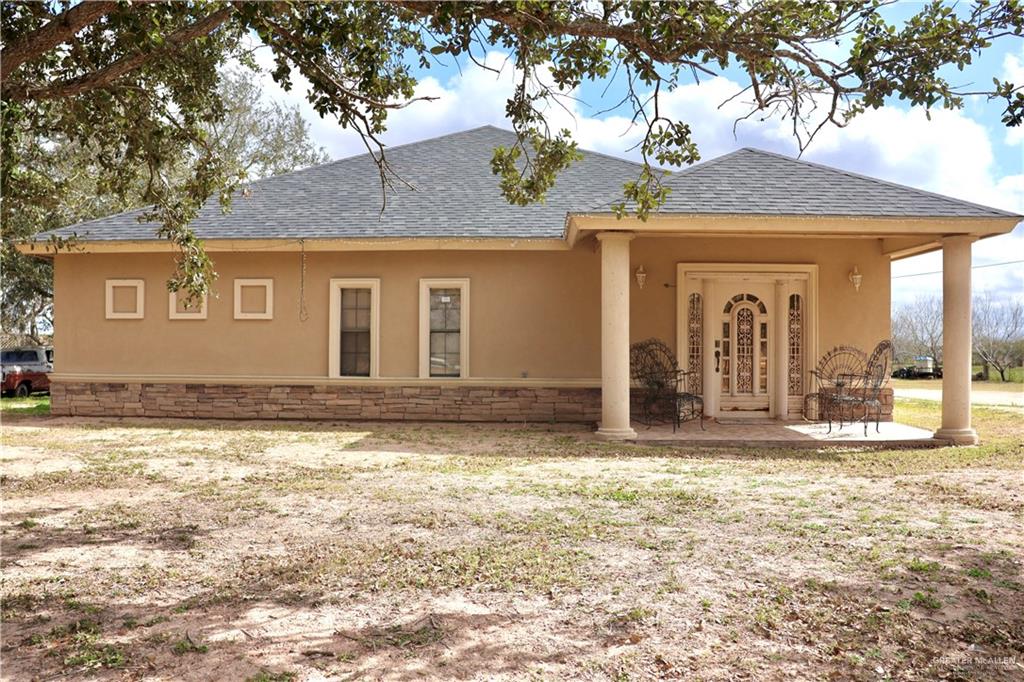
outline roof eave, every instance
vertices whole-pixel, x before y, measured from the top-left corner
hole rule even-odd
[[[716,234],[782,236],[808,236],[841,235],[881,237],[899,235],[934,235],[939,236],[965,234],[983,238],[1009,233],[1021,222],[1022,216],[1015,215],[983,217],[943,216],[877,216],[855,215],[759,214],[716,213],[654,213],[643,222],[634,216],[619,217],[610,212],[573,213],[569,217],[569,233],[578,236],[583,231],[630,231],[642,233]]]
[[[522,251],[545,250],[566,250],[571,247],[563,236],[549,238],[533,237],[490,237],[468,238],[464,237],[436,238],[432,237],[338,238],[299,239],[293,238],[251,239],[203,239],[204,248],[210,253],[249,252],[277,252],[380,251],[473,250],[514,250]],[[35,257],[50,258],[61,253],[175,253],[178,247],[166,240],[86,240],[77,241],[63,248],[58,248],[48,242],[28,242],[16,245],[18,252]]]

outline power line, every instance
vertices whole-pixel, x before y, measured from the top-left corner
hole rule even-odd
[[[972,266],[972,269],[978,269],[1001,266],[1015,264],[1024,263],[1024,260],[1014,260],[1016,261],[1011,261]],[[942,270],[937,271],[892,276],[891,279],[897,279],[915,277],[929,275],[942,274]]]

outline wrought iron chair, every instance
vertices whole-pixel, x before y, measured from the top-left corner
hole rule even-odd
[[[880,432],[880,425],[882,408],[881,393],[891,373],[892,357],[892,343],[888,340],[883,340],[876,346],[866,363],[866,368],[862,375],[848,377],[849,385],[858,384],[855,388],[840,393],[835,399],[838,405],[840,416],[840,428],[842,428],[842,417],[844,408],[849,407],[851,414],[850,422],[863,421],[865,437],[867,435],[868,427],[872,412],[875,412],[876,432]],[[855,415],[859,410],[860,416]]]
[[[878,364],[882,364],[886,370],[891,370],[893,358],[893,347],[890,340],[883,340],[877,344],[868,360],[868,367],[869,369]]]
[[[631,377],[635,385],[642,390],[639,402],[641,421],[650,426],[657,418],[669,418],[672,422],[674,431],[685,421],[699,418],[701,429],[705,429],[703,421],[704,405],[702,397],[689,390],[688,385],[697,372],[681,370],[674,355],[665,343],[655,338],[632,344],[630,351],[630,365]]]
[[[863,351],[851,346],[837,346],[823,356],[815,369],[809,371],[815,380],[817,390],[806,395],[804,399],[804,418],[810,420],[827,420],[831,433],[833,421],[838,421],[841,429],[844,420],[843,403],[838,397],[859,391],[865,372],[867,357]]]

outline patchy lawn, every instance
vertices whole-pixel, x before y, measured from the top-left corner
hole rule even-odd
[[[33,395],[26,398],[8,398],[6,397],[0,398],[0,412],[7,416],[23,416],[27,415],[40,416],[50,415],[50,395]]]
[[[1017,381],[1002,382],[998,381],[983,381],[977,380],[972,382],[972,391],[979,392],[1024,392],[1024,383]],[[942,379],[899,379],[893,378],[890,385],[894,388],[903,389],[923,389],[940,391],[942,387]]]
[[[4,679],[91,675],[101,678],[285,680],[362,677],[637,679],[659,677],[790,679],[1020,679],[1024,672],[1024,423],[1019,414],[978,408],[974,414],[986,445],[980,448],[879,452],[735,451],[632,447],[595,443],[583,429],[432,425],[346,425],[243,423],[3,417],[2,615]],[[936,403],[900,400],[896,418],[932,428],[938,421]]]

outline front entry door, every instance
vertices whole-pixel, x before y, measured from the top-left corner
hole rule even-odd
[[[715,360],[719,368],[719,409],[723,416],[768,416],[774,342],[773,284],[768,282],[726,280],[718,284],[713,309],[719,313],[718,324],[712,327],[717,336],[715,340]]]
[[[785,419],[800,415],[808,382],[808,359],[816,356],[816,333],[817,267],[812,265],[701,263],[680,263],[677,267],[677,352],[683,366],[689,370],[688,389],[704,397],[705,416],[714,418],[773,417]]]

